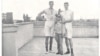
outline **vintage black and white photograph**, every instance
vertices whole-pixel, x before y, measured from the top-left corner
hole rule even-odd
[[[1,1],[1,5],[2,25],[2,56],[99,56],[99,31],[100,7],[100,1],[98,0],[3,0]]]

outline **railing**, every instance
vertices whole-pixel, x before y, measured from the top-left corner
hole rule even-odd
[[[98,22],[75,22],[75,20],[72,24],[73,27],[97,27],[98,29]],[[45,21],[34,21],[34,27],[44,27],[45,23]]]
[[[93,22],[88,22],[84,23],[86,22],[82,23],[83,22],[79,23],[80,22],[76,23],[78,22],[73,22],[73,34],[72,32],[74,38],[75,37],[98,37],[99,36],[98,31],[98,23],[93,23],[95,22],[91,23]],[[45,21],[34,21],[34,33],[35,31],[34,36],[45,36],[44,33],[44,27]]]

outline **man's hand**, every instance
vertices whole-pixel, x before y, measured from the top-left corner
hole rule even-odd
[[[41,21],[45,21],[47,20],[43,17],[45,16],[39,16],[39,14],[36,18],[37,20]]]

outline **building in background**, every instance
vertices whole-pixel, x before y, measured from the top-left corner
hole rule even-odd
[[[28,14],[23,14],[24,23],[25,22],[30,22],[30,16],[29,18]]]
[[[2,23],[5,24],[13,24],[13,13],[12,12],[8,12],[6,13],[2,13]]]

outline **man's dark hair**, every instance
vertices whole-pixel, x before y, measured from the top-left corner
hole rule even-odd
[[[63,4],[67,4],[70,5],[68,4],[70,3],[66,2]]]
[[[55,3],[53,1],[49,1],[49,3]]]

